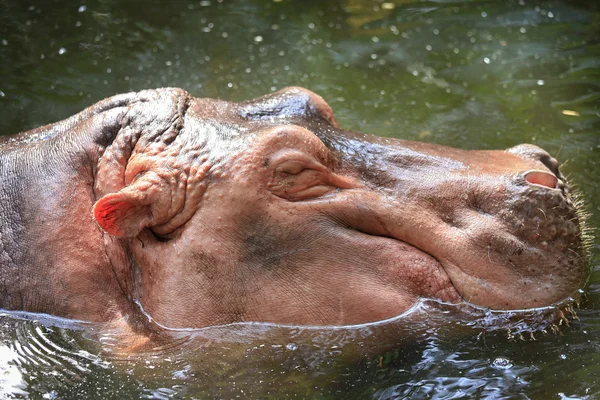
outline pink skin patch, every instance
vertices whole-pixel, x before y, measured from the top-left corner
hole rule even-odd
[[[549,188],[553,188],[553,189],[557,187],[558,181],[556,177],[552,174],[540,171],[533,171],[528,173],[525,177],[526,181],[530,183],[530,184],[534,184],[544,186]]]

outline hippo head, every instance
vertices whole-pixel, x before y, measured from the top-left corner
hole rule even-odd
[[[371,322],[395,316],[410,308],[421,297],[456,303],[463,301],[489,309],[512,310],[552,305],[573,295],[582,283],[586,264],[579,219],[572,195],[555,159],[534,145],[522,145],[503,151],[467,151],[431,144],[375,137],[341,130],[325,100],[303,88],[289,88],[251,101],[238,103],[192,97],[178,88],[140,92],[103,117],[94,182],[94,218],[103,230],[107,246],[118,247],[134,271],[135,281],[130,295],[159,323],[172,327],[196,327],[242,321],[319,325],[340,325]]]

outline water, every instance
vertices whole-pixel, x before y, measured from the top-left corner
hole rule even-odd
[[[523,321],[491,323],[492,318],[478,311],[425,301],[403,316],[385,322],[344,328],[284,327],[265,324],[241,324],[190,331],[179,331],[172,342],[161,348],[139,354],[126,354],[110,345],[111,339],[99,326],[23,313],[0,314],[0,381],[3,394],[19,398],[28,394],[38,398],[284,398],[448,398],[459,393],[470,398],[474,396],[495,398],[499,394],[512,398],[528,392],[550,394],[554,390],[573,390],[581,384],[587,385],[584,390],[594,390],[593,369],[577,379],[547,376],[550,369],[561,370],[567,360],[579,363],[589,356],[589,346],[576,346],[572,340],[589,340],[589,335],[579,327],[567,330],[561,327],[562,335],[538,330],[533,336],[519,328]],[[556,353],[548,350],[549,345],[557,349]]]
[[[465,148],[505,148],[524,142],[537,143],[567,164],[562,167],[579,188],[590,212],[589,231],[598,237],[600,207],[600,4],[588,1],[378,1],[356,0],[317,1],[217,0],[171,2],[120,0],[73,1],[59,0],[0,0],[0,132],[11,134],[66,117],[100,99],[121,92],[164,86],[181,86],[196,95],[241,101],[290,85],[301,85],[318,92],[330,103],[343,127],[386,136],[428,141]],[[598,398],[600,392],[600,239],[593,240],[591,251],[591,273],[577,320],[557,333],[525,335],[484,329],[462,321],[458,310],[429,309],[427,325],[409,316],[378,326],[343,330],[310,330],[256,326],[216,328],[183,335],[170,347],[132,357],[114,352],[97,327],[35,316],[0,315],[0,397],[65,398],[306,398]]]

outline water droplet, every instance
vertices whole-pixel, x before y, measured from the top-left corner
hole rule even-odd
[[[210,1],[206,0],[200,1],[200,6],[205,7],[210,6]]]
[[[564,354],[560,354],[559,358],[563,360],[567,359],[567,356]]]
[[[56,391],[53,390],[47,393],[44,393],[42,396],[43,399],[48,399],[52,400],[57,398],[58,395]]]
[[[379,38],[377,36],[373,36],[371,39],[374,43],[378,43],[379,42]]]
[[[385,10],[391,10],[395,8],[395,4],[390,2],[386,2],[381,4],[381,8]]]
[[[0,97],[5,97],[5,93],[4,92],[0,90]]]
[[[8,41],[6,39],[2,39],[2,43],[4,46],[8,45]]]
[[[523,34],[527,32],[527,31],[525,27],[522,27],[519,29],[520,33],[524,33]]]
[[[431,51],[432,50],[432,46],[430,45],[426,45],[426,49],[427,51]]]
[[[554,15],[550,10],[547,14],[547,15],[549,18],[553,18],[554,16]]]
[[[484,60],[483,60],[485,64],[490,64],[491,62],[491,60],[487,57],[485,57]]]
[[[107,68],[106,72],[109,73],[113,72],[112,71],[112,69],[111,68]]]
[[[67,50],[63,47],[64,48],[60,48],[58,52],[59,55],[61,55],[65,54]]]
[[[85,5],[81,5],[78,9],[78,13],[79,12],[81,13],[86,11],[87,7]]]
[[[254,37],[254,41],[257,43],[261,43],[263,41],[263,37],[259,35],[258,35]]]
[[[172,61],[166,61],[165,64],[167,66],[172,66],[173,62],[172,64]]]
[[[540,80],[542,79],[538,80],[537,81],[537,85],[541,86],[545,84],[544,80]]]
[[[487,17],[487,13],[484,11],[482,11],[481,14],[482,17],[485,18]]]
[[[493,367],[497,369],[508,369],[512,368],[513,364],[512,363],[509,359],[501,357],[497,357],[492,363],[492,367]]]
[[[286,345],[286,349],[290,350],[291,351],[295,351],[297,349],[297,345],[293,343],[290,343]]]

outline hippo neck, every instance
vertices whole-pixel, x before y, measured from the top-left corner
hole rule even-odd
[[[97,321],[110,319],[116,314],[120,314],[125,304],[122,290],[117,282],[99,230],[95,225],[89,211],[94,201],[91,179],[91,165],[85,165],[83,160],[70,160],[53,139],[17,148],[0,147],[0,209],[1,213],[0,234],[0,308],[61,315],[70,318]]]
[[[22,187],[21,182],[16,172],[15,164],[17,160],[15,153],[4,153],[0,147],[0,201],[0,308],[18,308],[21,300],[20,290],[16,290],[20,273],[19,266],[23,255],[20,249],[24,229],[22,221]]]

